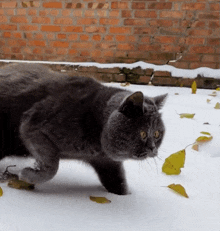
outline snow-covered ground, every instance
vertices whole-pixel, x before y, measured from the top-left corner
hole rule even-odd
[[[170,72],[173,77],[194,78],[196,78],[198,74],[199,75],[206,77],[216,78],[219,79],[220,77],[220,69],[214,69],[206,67],[202,67],[194,69],[185,69],[177,68],[173,66],[169,65],[157,65],[140,61],[133,63],[129,64],[125,63],[111,63],[105,64],[107,63],[86,62],[63,62],[43,61],[39,61],[19,60],[1,60],[0,58],[0,62],[4,62],[7,63],[11,62],[24,63],[30,63],[51,64],[65,65],[80,66],[94,66],[100,68],[112,68],[117,67],[121,68],[125,67],[131,69],[138,67],[145,69],[149,68],[154,70],[155,71],[166,71]],[[175,62],[178,60],[171,60],[169,62]]]
[[[58,173],[53,180],[39,186],[33,191],[18,190],[10,188],[4,183],[0,184],[3,190],[3,195],[0,199],[0,231],[76,231],[80,230],[87,231],[171,231],[220,231],[220,110],[214,108],[216,102],[220,102],[220,92],[214,97],[208,96],[213,91],[198,89],[196,94],[191,94],[191,89],[187,88],[161,87],[137,85],[131,85],[125,88],[134,91],[142,91],[145,95],[152,96],[168,93],[169,96],[162,111],[166,130],[165,138],[159,153],[159,158],[151,159],[140,162],[134,161],[125,162],[126,173],[131,194],[124,196],[120,196],[109,193],[101,186],[93,169],[80,162],[68,160],[61,161]],[[186,148],[186,160],[185,165],[180,175],[165,175],[161,170],[164,160],[171,154],[183,149],[201,135],[201,131],[210,132],[214,139],[202,145],[198,152],[191,149],[191,145]],[[182,184],[185,188],[189,198],[182,197],[165,186],[173,183]],[[98,204],[90,200],[89,196],[102,196],[111,200],[111,204]],[[17,164],[17,160],[5,159],[0,166],[1,171],[8,164]],[[177,113],[196,113],[193,119],[181,118]],[[120,87],[118,83],[109,83],[108,85]],[[31,160],[23,160],[23,165],[27,165]],[[207,99],[213,99],[208,104]],[[9,170],[13,173],[13,167]]]

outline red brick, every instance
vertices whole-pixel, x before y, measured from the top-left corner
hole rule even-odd
[[[83,28],[80,26],[64,26],[66,27],[62,27],[62,31],[65,32],[74,32],[79,33],[83,31]]]
[[[147,35],[151,34],[151,35],[155,33],[156,29],[155,27],[135,27],[134,30],[134,34],[149,34]]]
[[[207,43],[208,45],[219,46],[220,44],[220,38],[207,38]]]
[[[68,53],[68,49],[62,48],[57,48],[56,53],[58,55],[64,55]]]
[[[66,39],[66,34],[58,34],[57,37],[59,39]]]
[[[17,9],[17,15],[26,15],[26,9]]]
[[[212,63],[219,62],[220,58],[219,60],[219,55],[203,55],[202,60],[202,62],[211,62]]]
[[[157,43],[171,43],[172,44],[176,42],[177,38],[178,37],[172,36],[155,36],[154,38]]]
[[[213,47],[205,46],[194,46],[190,48],[189,53],[214,53],[214,48]]]
[[[54,20],[54,24],[58,24],[69,25],[73,23],[73,20],[70,18],[63,17],[61,18],[57,18]]]
[[[172,2],[167,2],[165,3],[162,2],[158,3],[149,3],[148,8],[149,9],[172,9]]]
[[[53,16],[57,16],[59,14],[59,10],[55,9],[51,9],[49,12],[49,14]]]
[[[46,46],[46,45],[45,41],[33,40],[34,41],[29,41],[28,44],[30,46]]]
[[[28,21],[26,17],[24,16],[12,16],[10,21],[13,23],[28,23]]]
[[[116,35],[115,39],[117,40],[115,41],[123,42],[121,41],[126,41],[126,36],[124,35]]]
[[[133,44],[127,43],[119,43],[117,47],[118,50],[134,50],[135,48]]]
[[[1,3],[1,5],[2,8],[16,8],[17,6],[17,2],[16,1],[6,2],[7,1]]]
[[[83,35],[80,35],[80,40],[84,41],[88,41],[89,40],[89,36],[85,34],[81,34]]]
[[[40,40],[44,39],[44,34],[42,33],[34,33],[34,38]]]
[[[194,10],[192,11],[201,10],[205,10],[206,6],[206,3],[183,3],[182,8],[182,10]]]
[[[94,18],[81,18],[83,19],[78,19],[77,22],[77,24],[82,25],[88,25],[97,24],[98,20]]]
[[[42,48],[34,48],[33,51],[34,54],[42,54],[43,52]]]
[[[108,11],[104,10],[96,10],[96,13],[98,17],[107,17],[107,15]],[[109,16],[110,18],[113,17],[119,17],[119,11],[117,10],[113,10],[109,12]],[[94,12],[95,14],[95,11]]]
[[[131,32],[131,28],[123,27],[110,27],[109,31],[110,33],[119,34],[130,34]]]
[[[38,26],[28,25],[20,25],[19,28],[20,30],[27,31],[38,31],[39,30]]]
[[[145,2],[133,2],[132,5],[132,9],[145,9]]]
[[[11,36],[11,32],[4,32],[3,35],[3,37],[8,38],[12,37]]]
[[[93,10],[85,10],[84,14],[86,18],[87,17],[94,17],[95,15],[95,11]]]
[[[215,11],[220,11],[220,3],[211,3],[209,4],[210,10]]]
[[[92,38],[92,40],[97,41],[101,41],[101,37],[102,39],[101,35],[93,35]]]
[[[141,42],[146,43],[150,43],[150,38],[151,40],[150,36],[145,37],[147,36],[145,36],[141,38]]]
[[[13,33],[13,37],[16,38],[22,38],[22,34],[19,32],[15,33]]]
[[[114,40],[114,36],[110,35],[106,35],[104,38],[105,41],[113,41]]]
[[[132,11],[128,10],[122,10],[121,14],[122,16],[123,17],[128,18],[132,17]]]
[[[80,49],[78,48],[82,49],[80,48],[85,49],[92,48],[93,47],[93,43],[87,42],[76,42],[72,44],[71,48],[75,48]]]
[[[49,32],[47,31],[53,32],[57,32],[61,31],[61,27],[60,26],[46,25],[48,26],[44,25],[46,26],[41,26],[41,31],[45,31]]]
[[[208,36],[212,34],[214,32],[210,29],[208,30],[206,29],[194,29],[189,31],[189,35],[194,36]]]
[[[129,8],[128,3],[129,2],[112,2],[111,4],[111,8],[114,9],[128,9]]]
[[[69,9],[71,8],[74,9],[78,9],[86,7],[85,6],[85,5],[81,3],[68,3],[64,6]]]
[[[0,16],[0,23],[4,23],[7,22],[7,17],[5,16]]]
[[[50,18],[48,17],[33,17],[32,19],[32,23],[47,24],[51,22]]]
[[[65,16],[70,16],[71,10],[62,10],[62,15]]]
[[[78,35],[76,34],[71,34],[68,36],[68,40],[72,41],[76,41],[78,39]]]
[[[87,26],[86,28],[85,26],[85,31],[88,33],[105,33],[106,32],[106,28],[105,27],[91,26]]]
[[[185,43],[188,45],[192,45],[190,44],[194,45],[199,44],[203,45],[205,42],[205,38],[201,38],[187,37],[185,41]]]
[[[100,22],[101,26],[102,24],[105,25],[118,25],[120,21],[119,19],[114,19],[104,18],[100,18],[99,24]]]
[[[37,10],[35,9],[29,9],[28,11],[28,15],[37,15]]]
[[[162,19],[154,19],[156,20],[152,19],[149,21],[149,25],[151,26],[162,27],[171,27],[173,24],[173,20],[169,20],[165,19],[161,20]]]
[[[48,3],[43,3],[43,7],[48,8],[62,8],[62,2],[46,2]]]
[[[147,23],[145,19],[125,19],[124,21],[124,25],[134,25],[143,26],[147,24],[145,23]]]
[[[61,47],[66,48],[64,47],[69,47],[69,43],[68,42],[54,41],[55,42],[51,42],[50,45],[52,47]]]
[[[200,13],[198,17],[199,19],[214,20],[219,20],[220,18],[219,12],[213,12],[209,13]]]
[[[156,49],[156,51],[161,49],[161,45],[159,44],[152,45],[144,44],[145,45],[140,45],[138,46],[138,50],[143,51],[155,51]]]
[[[21,53],[21,48],[19,47],[12,47],[11,49],[12,53]]]
[[[142,10],[136,10],[135,13],[135,17],[138,18],[157,18],[157,12],[156,11],[152,11],[144,10],[146,11]]]
[[[160,13],[160,17],[163,18],[183,18],[183,13],[185,12],[177,11],[161,11]]]
[[[211,28],[216,29],[220,27],[220,22],[216,21],[209,21],[209,28]]]

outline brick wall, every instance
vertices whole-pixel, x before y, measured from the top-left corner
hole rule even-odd
[[[169,62],[169,64],[182,68],[195,68],[205,66],[213,68],[220,68],[220,2],[215,0],[118,0],[120,1],[112,0],[107,1],[101,0],[80,0],[76,1],[64,0],[55,1],[43,0],[45,1],[0,0],[0,59],[7,59],[36,60],[44,60],[80,62],[84,62],[92,61],[104,63],[113,62],[125,62],[129,63],[142,60],[150,63],[159,64],[164,64],[173,59],[182,58],[176,62]]]

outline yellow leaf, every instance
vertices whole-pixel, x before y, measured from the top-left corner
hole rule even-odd
[[[197,142],[202,143],[207,142],[211,140],[212,140],[213,137],[211,136],[209,137],[205,136],[201,136],[197,138],[196,141]]]
[[[205,132],[203,131],[199,133],[207,135],[211,136],[212,135],[208,132]]]
[[[220,91],[220,87],[219,86],[216,90],[216,91]]]
[[[3,194],[3,191],[1,187],[0,188],[0,198]]]
[[[187,198],[189,198],[189,197],[186,192],[184,187],[182,185],[178,184],[173,184],[166,186],[178,193]]]
[[[197,88],[197,86],[196,81],[193,81],[192,86],[191,84],[192,94],[196,94]]]
[[[193,150],[198,151],[199,148],[197,147],[199,147],[197,142],[196,145],[195,143],[192,147]]]
[[[209,99],[207,99],[207,103],[210,103],[211,100]]]
[[[218,102],[217,102],[214,108],[216,109],[220,109],[220,103]]]
[[[180,118],[192,118],[196,115],[195,114],[183,113],[178,115],[180,115]]]
[[[181,171],[181,170],[179,169],[184,167],[185,159],[185,149],[182,150],[172,154],[168,157],[166,158],[164,163],[162,167],[162,172],[166,173],[168,175],[179,175]]]
[[[90,196],[90,200],[94,201],[94,202],[103,204],[107,203],[111,203],[111,201],[104,197],[98,197]]]
[[[12,181],[11,179],[8,183],[8,186],[12,188],[18,189],[33,190],[34,188],[34,184],[30,184],[26,182],[20,180],[14,179]]]

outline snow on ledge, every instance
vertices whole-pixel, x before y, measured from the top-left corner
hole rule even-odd
[[[194,78],[196,78],[199,73],[201,76],[213,78],[220,79],[220,69],[214,69],[206,67],[202,67],[195,69],[182,69],[178,68],[168,65],[160,65],[150,64],[142,61],[136,62],[131,64],[121,63],[103,64],[94,62],[63,62],[43,61],[38,61],[18,60],[1,60],[0,58],[0,62],[4,62],[8,63],[12,62],[23,63],[29,63],[50,64],[66,65],[77,66],[94,66],[98,68],[112,68],[116,67],[123,68],[125,67],[131,69],[138,67],[140,67],[143,69],[148,69],[146,68],[154,69],[154,71],[166,71],[170,72],[173,77]]]

